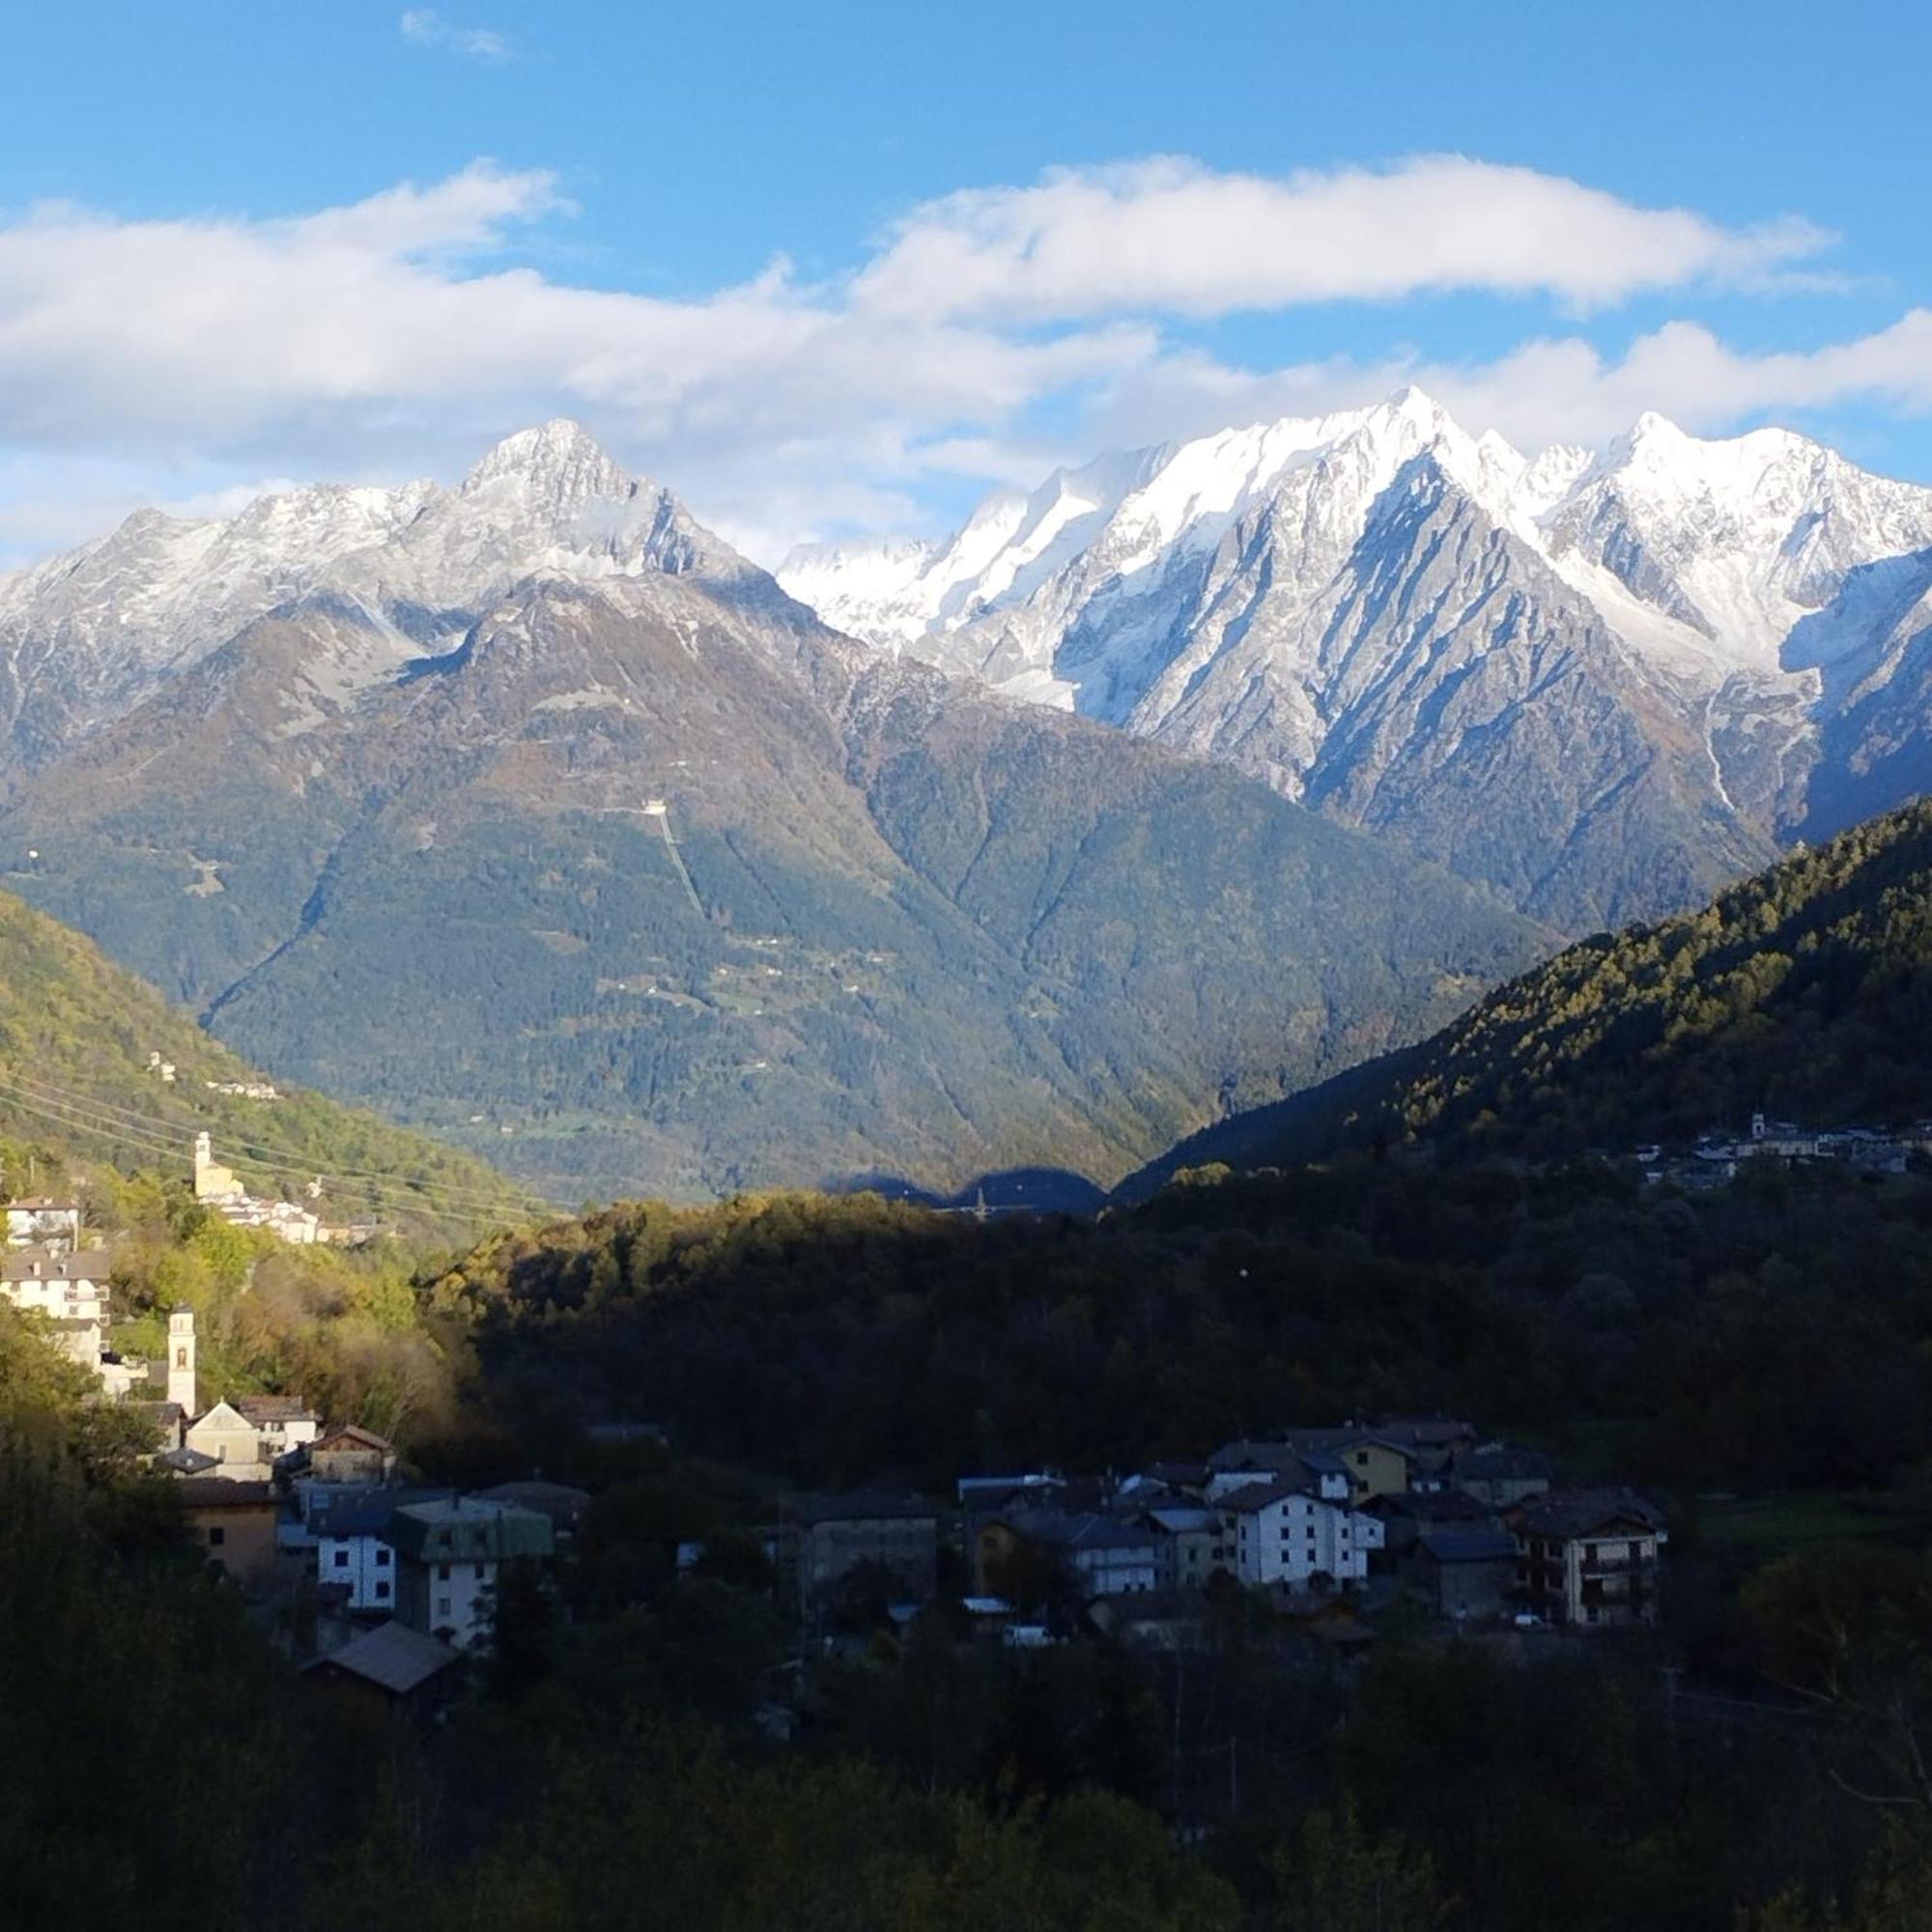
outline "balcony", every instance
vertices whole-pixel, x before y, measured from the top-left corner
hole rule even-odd
[[[1578,1573],[1583,1581],[1623,1579],[1633,1577],[1654,1577],[1658,1567],[1658,1560],[1655,1555],[1586,1559]]]

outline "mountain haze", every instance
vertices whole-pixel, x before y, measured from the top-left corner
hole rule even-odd
[[[0,582],[0,654],[13,750],[0,775],[0,865],[16,890],[88,931],[265,1064],[469,1143],[549,1190],[700,1193],[877,1174],[954,1187],[987,1167],[1063,1166],[1110,1179],[1225,1109],[1273,1097],[1429,1028],[1533,953],[1540,935],[1486,897],[1226,770],[886,658],[835,633],[695,522],[667,491],[625,473],[573,423],[513,436],[454,489],[296,492],[212,526],[142,517],[73,556]]]
[[[1557,447],[1527,459],[1493,433],[1471,439],[1433,400],[1411,388],[1370,410],[1259,425],[1059,470],[1033,494],[996,493],[947,544],[801,550],[781,566],[780,580],[843,630],[1022,696],[1230,763],[1341,821],[1384,833],[1573,933],[1694,904],[1800,836],[1815,837],[1916,794],[1925,784],[1932,491],[1871,476],[1825,448],[1778,429],[1701,442],[1652,414],[1601,453]]]

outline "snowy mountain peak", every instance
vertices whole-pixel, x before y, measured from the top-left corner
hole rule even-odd
[[[471,469],[460,487],[460,495],[471,497],[511,485],[563,511],[573,512],[593,499],[621,499],[638,493],[640,481],[617,464],[582,425],[570,418],[557,418],[503,438]]]
[[[1493,429],[1472,439],[1433,395],[1412,385],[1361,409],[1249,424],[1055,471],[1030,496],[999,490],[936,552],[872,550],[841,566],[825,554],[786,565],[781,580],[837,627],[1023,696],[1242,764],[1292,796],[1365,801],[1384,759],[1430,759],[1443,724],[1419,695],[1481,663],[1496,720],[1537,687],[1531,666],[1591,662],[1639,735],[1663,727],[1669,757],[1688,755],[1687,796],[1710,785],[1714,819],[1761,828],[1799,797],[1819,671],[1865,646],[1865,604],[1833,606],[1851,575],[1882,559],[1932,551],[1932,491],[1873,476],[1802,436],[1775,428],[1706,441],[1652,412],[1601,450],[1555,446],[1526,457]],[[1584,762],[1594,724],[1558,762]],[[1474,681],[1458,702],[1478,717]],[[1483,522],[1514,541],[1490,543]]]
[[[561,418],[506,437],[452,490],[425,480],[394,488],[324,484],[261,496],[231,517],[189,520],[142,509],[96,543],[0,580],[0,701],[12,696],[16,713],[46,710],[46,719],[0,716],[21,741],[80,734],[125,711],[167,673],[197,662],[270,611],[319,598],[360,611],[385,639],[381,650],[357,652],[357,667],[325,674],[342,692],[358,676],[386,674],[410,657],[444,648],[511,586],[530,577],[589,581],[701,572],[719,581],[742,579],[752,567],[692,520],[673,497],[624,470],[580,424]],[[330,651],[340,627],[317,629],[318,650]]]
[[[1669,455],[1692,443],[1696,440],[1658,412],[1643,412],[1635,420],[1622,441],[1624,446],[1633,453],[1641,450],[1648,454]]]

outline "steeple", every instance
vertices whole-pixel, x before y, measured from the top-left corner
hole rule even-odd
[[[167,1401],[179,1405],[187,1419],[193,1419],[198,1413],[195,1331],[193,1311],[187,1309],[178,1309],[170,1313],[168,1346]]]
[[[196,1201],[206,1203],[240,1199],[245,1192],[244,1187],[233,1171],[213,1161],[210,1133],[204,1131],[197,1134],[194,1146],[194,1185]]]

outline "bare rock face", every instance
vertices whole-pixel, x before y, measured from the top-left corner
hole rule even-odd
[[[1691,904],[1787,839],[1914,796],[1927,781],[1923,696],[1899,601],[1932,537],[1932,492],[1868,475],[1823,447],[1780,430],[1703,442],[1650,415],[1602,454],[1555,448],[1528,461],[1493,435],[1470,439],[1432,400],[1410,389],[1373,409],[1234,431],[1060,471],[1031,497],[996,495],[950,543],[914,553],[844,552],[779,574],[863,639],[980,677],[997,688],[1226,761],[1345,821],[1384,832],[1571,931]]]
[[[839,636],[570,423],[511,437],[453,490],[294,493],[213,525],[136,519],[95,547],[0,584],[0,704],[12,740],[0,762],[0,875],[19,893],[87,931],[268,1065],[469,1143],[554,1193],[705,1192],[884,1175],[949,1189],[993,1167],[1065,1166],[1109,1180],[1227,1108],[1268,1100],[1429,1028],[1530,957],[1545,936],[1487,895],[1219,765],[995,695]]]

